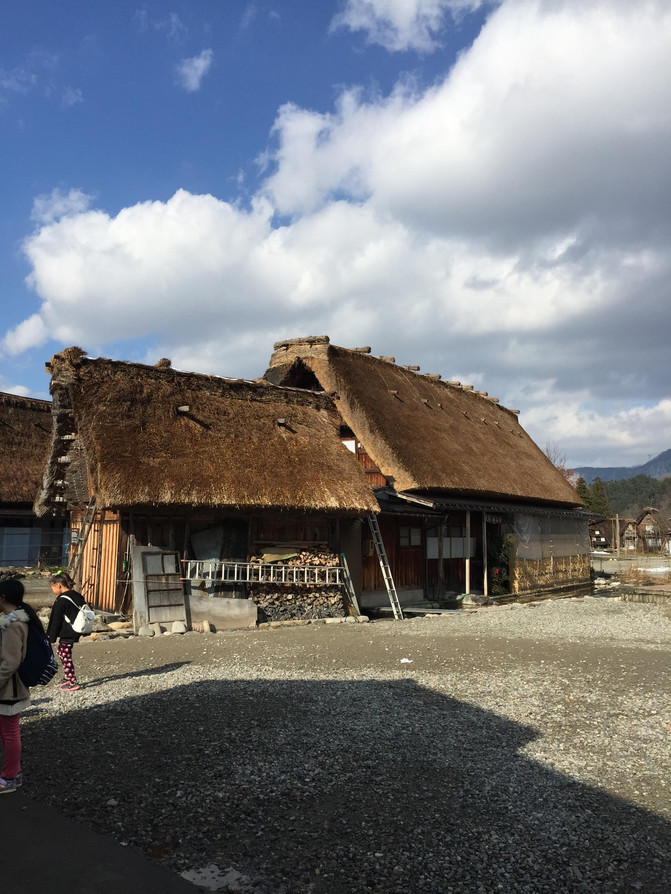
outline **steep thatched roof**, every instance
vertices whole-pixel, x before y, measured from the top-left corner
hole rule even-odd
[[[398,491],[441,491],[452,494],[536,501],[576,506],[581,504],[574,490],[520,426],[516,413],[499,406],[496,399],[459,383],[441,382],[439,376],[420,375],[417,368],[397,366],[392,358],[371,357],[368,348],[349,350],[331,345],[325,336],[276,343],[266,378],[278,384],[320,388],[332,393],[339,412],[377,466]]]
[[[88,499],[89,484],[99,507],[156,506],[195,506],[292,509],[357,514],[377,511],[377,504],[356,461],[341,443],[338,434],[339,419],[331,401],[323,395],[274,386],[263,380],[253,382],[180,372],[162,360],[156,367],[86,357],[82,351],[72,348],[54,356],[46,368],[51,372],[55,426],[49,470],[36,510],[42,514],[57,504],[77,503]]]
[[[49,448],[51,429],[51,404],[47,401],[27,398],[0,392],[0,503],[25,503],[32,504],[38,492]]]

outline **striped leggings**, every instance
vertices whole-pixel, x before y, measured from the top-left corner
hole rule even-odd
[[[76,675],[72,655],[73,643],[68,643],[60,642],[57,648],[57,654],[62,664],[66,680],[73,685],[77,683]]]

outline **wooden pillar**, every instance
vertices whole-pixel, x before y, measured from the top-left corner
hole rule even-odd
[[[98,606],[100,593],[103,543],[104,528],[106,515],[106,509],[101,509],[99,516],[99,526],[97,544],[97,550],[95,572],[94,604]]]
[[[465,592],[470,594],[470,558],[471,536],[471,515],[470,510],[466,510],[466,532],[465,555]]]
[[[441,516],[438,528],[438,591],[437,595],[438,599],[442,599],[445,593],[444,555],[444,526],[445,518]]]
[[[487,545],[487,530],[486,513],[483,509],[482,516],[482,542],[483,564],[483,593],[486,598],[488,595],[488,568]]]
[[[188,557],[189,542],[190,534],[190,517],[186,516],[184,520],[184,534],[182,554],[182,559],[186,560]]]

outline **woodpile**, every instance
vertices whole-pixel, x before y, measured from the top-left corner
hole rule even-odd
[[[339,617],[344,617],[346,613],[343,587],[324,584],[306,585],[271,583],[273,584],[253,584],[250,588],[250,595],[258,607],[259,621],[306,620]],[[280,563],[289,566],[336,568],[340,563],[339,557],[334,553],[314,548],[306,548],[298,551],[292,556]],[[250,561],[256,563],[264,562],[262,556],[254,556]]]
[[[346,615],[342,587],[277,587],[277,585],[255,585],[251,591],[251,596],[258,608],[258,621],[307,620],[330,618],[342,618]]]
[[[287,559],[282,561],[282,564],[290,566],[312,566],[337,567],[340,562],[339,558],[336,554],[314,548],[307,548],[299,551],[294,555]],[[262,563],[269,560],[264,558],[261,554],[250,558],[250,563]]]

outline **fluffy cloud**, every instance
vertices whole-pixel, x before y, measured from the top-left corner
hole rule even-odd
[[[546,432],[546,442],[540,442],[543,447],[548,443],[571,444],[573,466],[588,465],[606,466],[613,465],[638,465],[651,457],[651,445],[667,445],[671,436],[671,400],[666,399],[650,406],[618,407],[591,409],[571,401],[556,405],[551,411],[547,406],[528,412],[525,417],[525,423],[529,428]]]
[[[33,347],[39,347],[47,342],[49,335],[43,314],[34,314],[23,321],[3,338],[3,348],[10,355],[18,355]]]
[[[415,50],[422,52],[432,52],[438,45],[438,34],[450,14],[455,15],[465,11],[477,9],[489,0],[347,0],[344,9],[333,19],[332,28],[344,27],[356,32],[364,32],[369,43],[378,44],[391,51]]]
[[[200,89],[202,81],[204,77],[210,69],[214,60],[214,55],[212,49],[204,49],[199,55],[189,58],[183,59],[176,68],[176,80],[179,86],[188,92],[196,92]]]
[[[7,335],[5,349],[19,352],[50,337],[94,350],[130,337],[151,339],[148,361],[167,354],[180,367],[250,377],[262,373],[274,339],[325,332],[341,345],[371,344],[375,350],[494,392],[506,405],[524,410],[522,421],[539,443],[556,442],[572,464],[637,462],[650,451],[671,444],[667,334],[671,325],[670,189],[671,13],[667,3],[559,0],[507,0],[493,10],[477,39],[442,81],[425,90],[402,85],[386,97],[369,98],[354,89],[343,93],[332,112],[315,113],[289,104],[278,111],[268,173],[249,208],[179,190],[168,202],[144,202],[112,215],[91,208],[83,193],[55,194],[35,206],[41,226],[23,246],[32,269],[30,283],[42,301],[39,311]],[[456,4],[371,2],[347,5],[401,22],[399,10],[412,11],[429,24]],[[194,73],[195,89],[212,59]]]
[[[88,210],[93,197],[78,189],[73,189],[66,193],[56,187],[50,194],[39,196],[34,200],[31,219],[39,224],[48,225],[64,217],[78,215]]]

